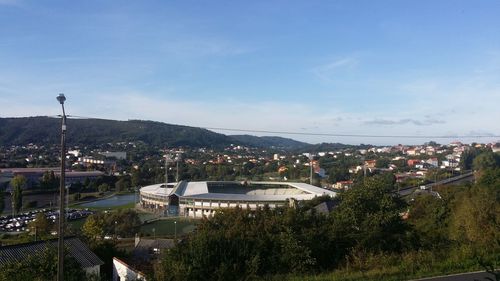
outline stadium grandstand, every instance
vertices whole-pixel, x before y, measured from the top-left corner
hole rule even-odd
[[[267,206],[273,208],[285,205],[290,198],[299,201],[306,200],[310,200],[318,196],[327,195],[333,197],[337,194],[332,191],[304,183],[284,182],[223,182],[213,181],[193,182],[181,181],[177,183],[159,184],[142,187],[140,190],[140,207],[145,210],[163,213],[170,215],[176,215],[195,218],[199,218],[213,215],[216,210],[222,208],[233,208],[237,207],[254,210],[261,207]]]

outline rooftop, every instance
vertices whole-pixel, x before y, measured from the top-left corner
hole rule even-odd
[[[50,239],[52,240],[41,241],[19,244],[0,247],[0,266],[3,266],[9,263],[21,260],[33,255],[40,253],[47,249],[57,249],[58,239]],[[70,256],[74,258],[80,264],[82,268],[87,268],[101,265],[105,263],[91,251],[86,244],[84,244],[78,237],[66,237],[64,240],[64,245],[68,250]]]

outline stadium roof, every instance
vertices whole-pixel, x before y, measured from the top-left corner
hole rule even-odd
[[[192,199],[209,200],[240,201],[285,201],[286,199],[293,198],[299,200],[310,200],[317,196],[328,195],[333,197],[337,194],[332,191],[305,183],[289,182],[246,182],[247,186],[254,187],[258,189],[263,187],[276,186],[276,191],[285,186],[301,191],[297,193],[288,193],[280,194],[280,192],[275,192],[256,194],[244,194],[232,192],[230,187],[227,192],[210,192],[208,184],[213,183],[229,183],[241,184],[238,182],[217,182],[209,181],[193,182],[181,181],[173,188],[167,188],[167,190],[160,184],[148,186],[141,188],[141,193],[143,192],[159,196],[164,196],[174,194],[182,198]]]

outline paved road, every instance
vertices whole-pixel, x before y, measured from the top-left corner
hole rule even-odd
[[[434,183],[427,184],[426,186],[431,187],[442,185],[450,184],[459,181],[469,181],[473,178],[473,174],[474,173],[470,172],[465,174],[454,177],[447,179]],[[401,189],[398,192],[400,196],[406,196],[412,194],[415,190],[419,188],[419,186],[414,186],[416,187],[412,187]]]
[[[496,280],[493,274],[482,271],[480,272],[476,272],[457,274],[442,276],[425,278],[421,279],[416,279],[412,281],[473,281],[477,280],[482,281],[492,280]]]

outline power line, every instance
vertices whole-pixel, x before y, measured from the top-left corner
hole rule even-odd
[[[233,128],[215,127],[193,126],[186,126],[190,127],[210,130],[229,131],[237,132],[260,133],[290,135],[315,136],[340,137],[372,138],[396,138],[419,139],[446,139],[469,138],[500,138],[500,135],[392,135],[370,134],[353,134],[331,133],[300,132],[290,131],[279,131],[269,130],[249,129]],[[68,115],[68,117],[79,119],[88,119],[109,120],[101,118],[70,115]],[[48,116],[51,117],[60,117],[58,116]],[[185,126],[184,124],[179,126]]]
[[[320,136],[341,137],[350,137],[373,138],[439,138],[443,139],[462,138],[500,138],[500,135],[451,135],[447,136],[425,135],[383,135],[361,134],[347,134],[325,133],[313,133],[303,132],[281,131],[261,130],[241,129],[231,128],[209,127],[199,127],[210,130],[232,131],[243,132],[266,133],[280,134],[295,135]]]

